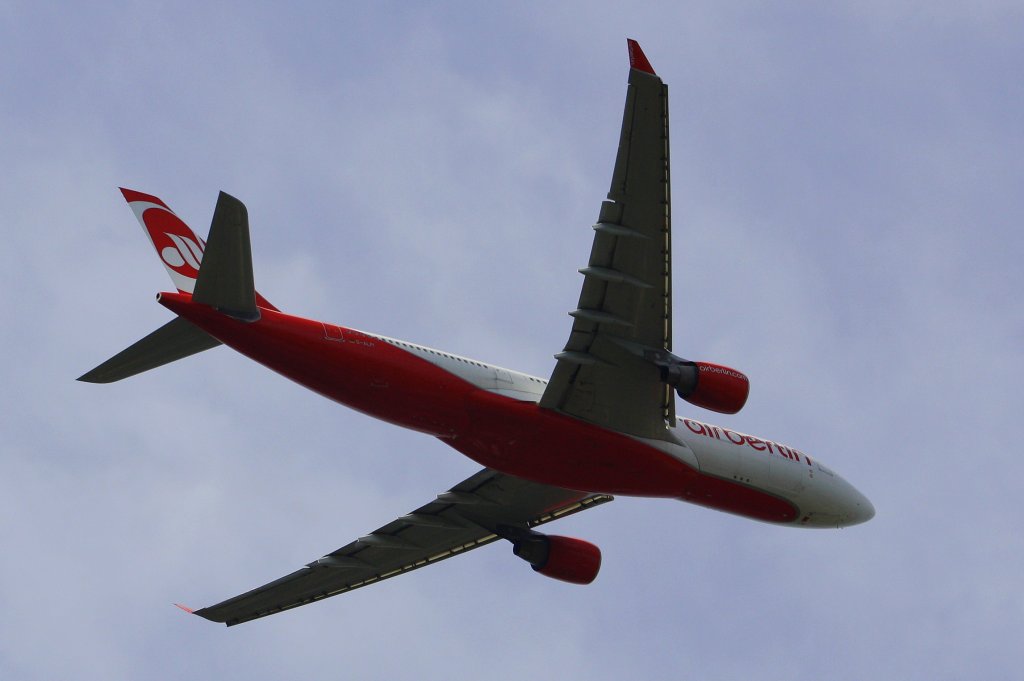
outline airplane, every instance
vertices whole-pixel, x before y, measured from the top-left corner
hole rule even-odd
[[[592,583],[601,567],[601,549],[582,539],[540,533],[537,526],[610,502],[614,495],[671,498],[773,524],[807,528],[839,528],[867,522],[876,512],[869,499],[822,461],[788,445],[676,414],[675,395],[698,408],[729,414],[739,413],[749,394],[748,377],[721,364],[684,359],[672,352],[672,269],[667,88],[635,40],[627,40],[630,67],[623,120],[610,190],[600,207],[578,304],[571,312],[571,332],[548,380],[390,337],[283,313],[255,291],[247,210],[239,200],[221,191],[205,243],[158,197],[123,188],[121,192],[151,240],[177,290],[157,294],[157,301],[176,315],[175,319],[78,379],[107,384],[223,344],[311,390],[348,407],[393,424],[433,436],[485,468],[424,505],[277,580],[211,606],[187,612],[231,626],[308,604],[406,573],[499,540],[511,542],[513,553],[542,575],[576,584]]]

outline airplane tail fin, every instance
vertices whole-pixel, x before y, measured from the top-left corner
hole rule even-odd
[[[179,292],[193,294],[207,245],[200,237],[169,208],[167,204],[157,197],[137,191],[121,188],[121,192],[146,233]],[[255,302],[260,307],[277,311],[276,307],[255,291]],[[245,208],[235,199],[228,197],[240,206],[244,216]],[[248,237],[246,233],[246,249],[248,249]],[[217,222],[217,209],[213,220]],[[222,200],[218,199],[218,211]]]
[[[250,242],[246,207],[240,201],[223,192],[219,195],[207,243],[203,241],[157,197],[122,188],[124,196],[145,229],[178,290],[192,295],[193,301],[209,305],[230,316],[246,321],[259,320],[261,307],[278,310],[254,290]],[[77,379],[94,383],[111,383],[220,345],[220,341],[185,319],[178,317]]]
[[[206,243],[200,238],[160,199],[154,196],[127,189],[121,187],[122,194],[145,231],[178,291],[184,293],[192,294],[201,263]]]

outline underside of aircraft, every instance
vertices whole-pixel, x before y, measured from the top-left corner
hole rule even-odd
[[[672,498],[770,523],[800,527],[842,527],[868,521],[875,513],[869,500],[821,461],[789,446],[676,414],[676,396],[697,408],[736,414],[746,402],[750,381],[729,366],[680,358],[672,349],[672,267],[668,92],[637,43],[629,40],[630,71],[620,138],[610,189],[593,226],[593,243],[567,340],[548,380],[394,338],[285,314],[255,290],[247,210],[239,200],[221,192],[205,243],[158,197],[122,188],[122,193],[151,240],[177,290],[158,294],[157,301],[176,315],[175,319],[78,379],[95,383],[112,383],[223,344],[331,400],[380,419],[434,436],[484,467],[420,507],[274,581],[217,604],[189,612],[230,626],[287,610],[406,573],[499,540],[510,541],[514,553],[543,575],[578,584],[591,583],[600,569],[601,550],[585,540],[539,533],[539,525],[612,501],[614,494]]]

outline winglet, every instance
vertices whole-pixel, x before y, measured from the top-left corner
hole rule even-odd
[[[193,609],[181,604],[175,603],[174,605],[178,608],[184,611],[189,614],[194,614],[194,610]]]
[[[627,39],[628,50],[630,63],[631,68],[639,70],[648,73],[652,75],[656,75],[655,71],[636,40],[631,39]]]

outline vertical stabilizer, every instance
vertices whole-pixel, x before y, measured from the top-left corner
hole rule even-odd
[[[205,244],[162,200],[154,196],[127,189],[121,187],[121,192],[147,234],[178,291],[184,293],[192,293],[202,260]]]
[[[206,246],[205,242],[158,197],[134,190],[121,188],[122,194],[149,238],[176,288],[181,293],[193,293]],[[255,298],[257,306],[273,310],[278,309],[255,291]]]

